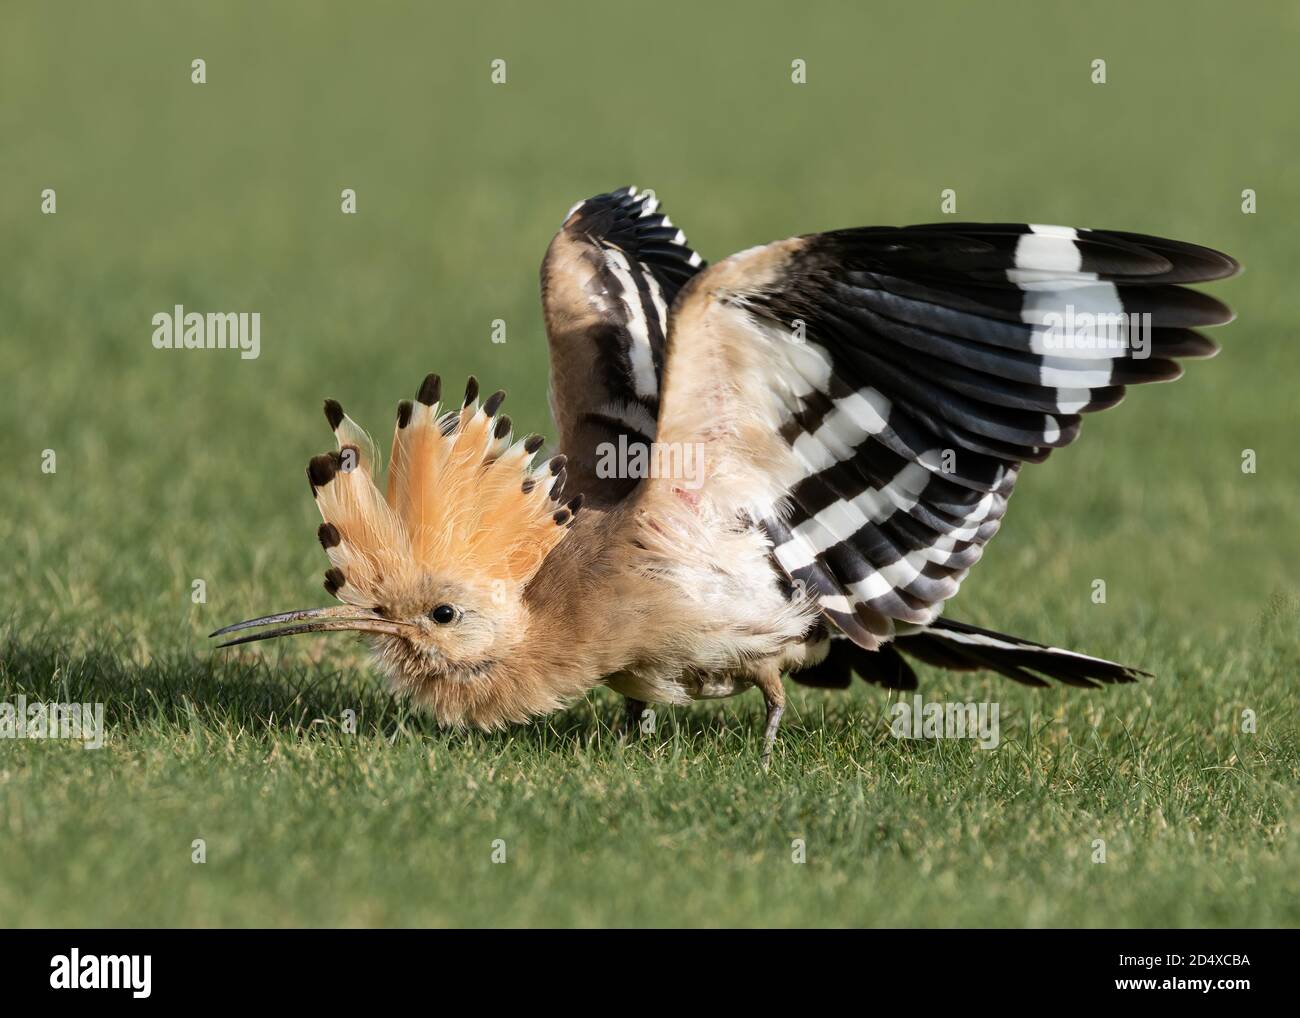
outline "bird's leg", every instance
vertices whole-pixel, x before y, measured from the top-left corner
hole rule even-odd
[[[780,669],[775,663],[764,663],[754,674],[755,684],[763,694],[767,709],[767,713],[760,760],[763,769],[768,770],[777,732],[784,711],[785,695]]]
[[[646,707],[646,702],[630,697],[624,697],[624,715],[615,733],[621,740],[638,734],[642,714]]]

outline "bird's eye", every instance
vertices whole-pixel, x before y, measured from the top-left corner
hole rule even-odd
[[[434,608],[428,613],[429,617],[436,623],[443,625],[451,623],[456,618],[458,613],[452,605],[448,604],[440,604]]]

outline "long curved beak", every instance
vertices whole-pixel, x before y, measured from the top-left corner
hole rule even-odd
[[[332,607],[299,610],[274,614],[237,623],[208,634],[210,639],[237,632],[269,626],[279,626],[219,644],[217,649],[248,643],[288,636],[313,633],[345,631],[378,633],[396,636],[404,635],[405,631],[417,628],[409,624],[393,621],[348,605]],[[296,623],[287,626],[281,623]]]

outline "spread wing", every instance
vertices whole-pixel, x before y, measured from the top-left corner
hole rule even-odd
[[[687,244],[684,234],[660,211],[655,196],[630,187],[584,200],[572,209],[550,245],[541,268],[542,295],[551,355],[550,386],[552,411],[568,461],[569,486],[600,506],[620,500],[640,479],[634,476],[600,477],[598,449],[605,443],[618,450],[621,438],[629,447],[653,441],[659,401],[659,384],[671,306],[679,290],[705,263]]]
[[[1021,464],[1040,461],[1077,437],[1082,414],[1114,406],[1130,384],[1175,379],[1181,372],[1176,358],[1211,356],[1218,348],[1193,328],[1227,322],[1233,316],[1221,302],[1180,285],[1228,277],[1240,268],[1233,259],[1207,248],[1135,234],[1032,225],[946,224],[920,227],[855,229],[801,237],[742,252],[717,264],[691,282],[674,309],[658,429],[659,444],[703,444],[704,482],[694,493],[668,482],[671,493],[721,517],[739,513],[761,522],[773,544],[773,557],[790,580],[817,598],[823,614],[868,649],[906,628],[933,623],[999,526]]]

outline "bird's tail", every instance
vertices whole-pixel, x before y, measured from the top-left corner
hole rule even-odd
[[[1048,686],[1045,677],[1073,686],[1095,689],[1099,684],[1128,683],[1150,676],[1148,672],[1107,660],[979,628],[968,624],[942,618],[922,632],[898,638],[896,642],[900,650],[926,663],[953,670],[989,669],[1025,685]]]
[[[1122,664],[941,618],[922,631],[900,636],[876,651],[867,651],[846,639],[832,639],[831,650],[823,663],[791,676],[797,681],[814,686],[846,687],[853,672],[868,682],[896,689],[916,689],[917,677],[903,654],[939,668],[960,671],[991,670],[1028,686],[1049,687],[1047,679],[1082,688],[1097,688],[1100,684],[1131,683],[1151,674]]]

